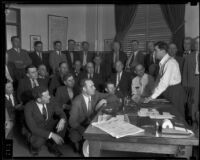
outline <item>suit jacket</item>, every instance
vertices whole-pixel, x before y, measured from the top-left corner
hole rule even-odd
[[[12,105],[12,102],[5,97],[5,107],[7,110],[8,114],[10,118],[10,119],[14,120],[15,118],[15,106]],[[14,103],[16,106],[18,104],[17,100],[15,96],[15,93],[13,93]]]
[[[63,118],[66,120],[67,120],[64,112],[56,105],[50,101],[50,103],[46,104],[48,116],[48,118],[46,121],[43,117],[43,116],[40,111],[38,106],[37,105],[35,101],[30,101],[32,102],[27,103],[24,109],[25,119],[26,124],[28,128],[31,132],[31,133],[40,137],[46,138],[47,139],[54,126],[51,125],[55,124],[51,122],[53,122],[53,116],[55,115],[59,116],[60,119]]]
[[[184,87],[196,87],[196,86],[195,83],[196,85],[195,81],[197,77],[195,76],[196,62],[196,56],[195,52],[194,52],[190,54],[185,56],[183,71],[182,83]]]
[[[121,92],[123,95],[124,96],[130,95],[131,93],[131,83],[132,77],[130,73],[123,71],[121,77],[120,81],[118,85],[117,87],[116,85],[116,89],[120,91],[121,91]],[[111,75],[110,80],[111,81],[115,84],[116,84],[117,78],[117,73],[113,73],[115,74]]]
[[[41,53],[42,57],[42,60],[41,57],[39,57],[37,53],[36,54],[36,50],[35,52],[31,52],[29,55],[32,61],[32,64],[37,67],[42,64],[44,64],[44,58],[43,53]]]
[[[105,82],[107,79],[108,78],[107,67],[103,61],[100,65],[100,72],[95,74],[100,75],[98,76],[102,77],[103,82]],[[94,70],[96,66],[97,65],[94,65]]]
[[[50,94],[54,96],[56,92],[56,89],[60,86],[64,86],[64,84],[61,77],[59,73],[55,73],[51,79],[50,78],[49,86],[49,90]]]
[[[23,102],[23,104],[25,104],[29,101],[33,99],[32,92],[32,87],[30,79],[28,77],[24,77],[26,78],[20,80],[19,83],[19,85],[17,91],[17,95],[18,101]],[[37,80],[40,87],[42,85],[46,87],[48,86],[45,86],[45,83],[43,79],[38,78]]]
[[[175,56],[175,58],[177,61],[178,62],[181,74],[182,77],[183,75],[183,68],[184,62],[184,58],[180,56]]]
[[[16,90],[18,85],[18,80],[19,82],[20,77],[18,73],[18,71],[14,64],[12,62],[8,62],[6,65],[7,65],[8,71],[9,72],[11,77],[13,81],[13,86],[15,91]]]
[[[28,65],[32,64],[32,60],[30,59],[29,55],[26,50],[22,49],[20,49],[20,53],[16,52],[17,51],[13,48],[11,49],[10,49],[7,51],[8,55],[8,61],[13,62],[15,65],[17,69],[23,69],[27,67]]]
[[[70,71],[74,70],[73,69],[73,65],[75,61],[79,59],[79,53],[76,51],[72,51],[73,55],[73,62],[70,55],[70,52],[68,51],[64,51],[64,53],[65,53],[68,64]]]
[[[149,66],[153,64],[154,64],[153,59],[152,53],[148,53],[150,54],[146,54],[144,62],[145,66],[144,66],[147,72],[149,72]]]
[[[97,112],[96,110],[96,106],[99,101],[100,100],[107,97],[108,94],[104,94],[99,92],[97,92],[91,97],[91,101],[92,111],[90,115],[88,114],[86,104],[84,98],[82,94],[78,95],[73,101],[72,103],[72,107],[70,113],[69,124],[71,127],[71,128],[76,130],[80,133],[83,133],[86,128],[90,123],[92,119],[93,119]]]
[[[87,64],[89,62],[93,62],[94,56],[95,56],[94,52],[90,51],[88,51],[87,54]],[[82,65],[83,63],[83,51],[80,51],[79,54],[79,59],[81,62]]]
[[[72,99],[70,98],[68,93],[67,86],[62,86],[58,87],[56,91],[55,98],[57,101],[60,107],[62,108],[63,104],[66,104],[71,105],[73,98],[76,97],[77,93],[77,91],[75,90],[73,90],[73,94],[74,94]]]
[[[143,65],[144,66],[145,55],[144,55],[142,51],[138,51],[137,55],[135,56],[133,55],[132,60],[131,58],[130,66],[133,67],[137,64],[138,64],[138,63]],[[135,53],[131,53],[133,54],[134,54]]]
[[[113,73],[117,72],[115,70],[115,68],[113,68],[114,64],[113,63],[113,59],[114,53],[112,50],[110,53],[106,54],[105,62],[106,68],[107,73],[106,71],[106,73],[108,77],[111,73]],[[127,55],[122,51],[120,51],[119,54],[119,59],[124,65],[125,66],[127,59]]]
[[[67,62],[66,56],[61,50],[61,55],[58,55],[56,51],[52,51],[51,53],[50,51],[49,60],[49,64],[53,72],[54,73],[55,73],[59,66],[59,63],[63,61],[66,61]]]
[[[97,90],[101,92],[103,89],[104,91],[104,85],[103,87],[104,83],[103,85],[103,79],[101,75],[94,73],[93,74],[93,78],[90,79],[94,82],[94,84]],[[88,78],[88,73],[84,72],[81,76],[80,80],[87,78]]]

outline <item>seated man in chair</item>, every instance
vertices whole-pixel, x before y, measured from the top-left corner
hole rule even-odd
[[[37,156],[42,145],[46,144],[48,148],[49,152],[55,154],[56,156],[60,156],[63,154],[58,150],[57,146],[58,144],[60,145],[64,143],[63,137],[65,136],[66,128],[66,117],[64,112],[54,103],[49,99],[52,97],[50,97],[48,89],[47,90],[44,86],[34,87],[33,92],[34,100],[27,103],[24,109],[25,119],[26,124],[28,129],[30,132],[28,139],[28,140],[30,144],[30,150],[33,156]],[[60,119],[58,123],[56,124],[57,120],[56,122],[54,118],[55,114]]]
[[[107,103],[106,98],[108,94],[106,94],[95,91],[96,89],[92,80],[90,79],[83,79],[81,82],[81,87],[82,91],[80,95],[79,95],[73,100],[71,109],[70,114],[69,123],[71,128],[70,129],[69,137],[73,143],[72,144],[75,151],[81,152],[83,139],[83,134],[85,130],[91,122],[94,117],[102,106],[103,104]]]

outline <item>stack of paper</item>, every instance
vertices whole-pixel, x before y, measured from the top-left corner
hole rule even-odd
[[[106,132],[112,136],[116,138],[120,138],[125,136],[138,134],[139,133],[144,132],[144,130],[143,129],[133,125],[127,122],[126,122],[120,118],[118,117],[114,117],[106,121],[100,122],[96,122],[92,123],[92,125]]]
[[[138,116],[143,117],[147,117],[153,115],[159,115],[159,112],[155,109],[141,108],[139,112],[138,110]]]
[[[194,134],[191,130],[180,127],[176,127],[176,126],[173,128],[168,128],[162,129],[162,137],[166,137],[177,138],[181,138],[193,136]]]
[[[158,114],[153,114],[155,115],[151,114],[149,117],[152,119],[174,119],[172,118],[176,116],[169,114],[171,113],[165,112],[164,111],[162,115]]]

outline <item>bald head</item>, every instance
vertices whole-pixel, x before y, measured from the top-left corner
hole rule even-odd
[[[89,74],[93,74],[94,72],[94,66],[92,62],[88,62],[86,66],[87,71]]]
[[[135,74],[136,72],[137,76],[142,77],[144,75],[145,69],[143,65],[141,64],[137,64],[135,67]]]

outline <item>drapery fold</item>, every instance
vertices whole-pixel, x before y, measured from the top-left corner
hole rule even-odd
[[[115,19],[116,33],[115,40],[119,41],[123,41],[124,38],[129,29],[133,23],[134,20],[137,7],[137,5],[115,5]]]
[[[182,46],[184,37],[185,37],[185,4],[166,4],[164,5],[160,5],[161,7],[162,12],[165,19],[172,33],[172,42],[176,44],[179,51],[182,51],[183,47]]]

